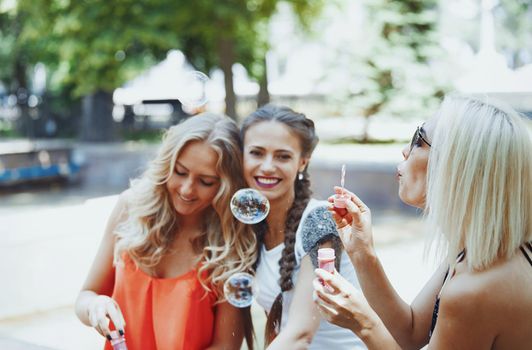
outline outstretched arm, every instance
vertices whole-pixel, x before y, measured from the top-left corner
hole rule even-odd
[[[343,190],[349,197],[347,201],[347,215],[341,216],[333,211],[333,217],[336,222],[342,242],[355,268],[363,292],[369,304],[376,313],[393,336],[403,349],[420,348],[428,342],[428,334],[430,327],[433,308],[436,296],[442,284],[446,268],[445,266],[440,267],[418,295],[411,305],[403,301],[391,284],[375,252],[373,242],[371,218],[371,211],[356,195],[348,191]],[[342,191],[338,186],[335,191]]]
[[[114,231],[118,223],[125,217],[126,205],[125,195],[121,194],[119,199],[109,219],[99,248],[89,273],[75,303],[75,312],[78,317],[85,325],[93,327],[103,336],[109,337],[110,333],[109,324],[109,319],[113,322],[116,328],[123,331],[125,326],[125,322],[119,307],[115,301],[110,297],[113,291],[114,283],[113,253],[114,247]]]
[[[400,348],[396,341],[386,328],[376,313],[370,307],[361,291],[356,288],[338,273],[331,274],[326,271],[318,268],[315,273],[320,277],[314,280],[313,284],[315,292],[315,301],[321,313],[328,321],[341,327],[349,329],[357,335],[366,345],[370,350],[385,349],[394,350]]]

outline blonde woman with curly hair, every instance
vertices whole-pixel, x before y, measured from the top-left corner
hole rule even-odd
[[[228,204],[233,193],[243,186],[239,132],[235,123],[228,118],[210,114],[201,114],[170,128],[163,137],[162,144],[155,158],[141,177],[133,181],[129,189],[121,194],[108,222],[102,242],[86,281],[76,301],[76,312],[80,320],[111,340],[109,320],[120,334],[125,335],[127,345],[130,350],[169,349],[239,349],[245,334],[248,345],[251,340],[246,311],[236,309],[227,303],[222,292],[223,283],[233,273],[250,270],[255,260],[256,240],[250,229],[233,218]],[[111,349],[110,343],[106,342],[106,349]]]
[[[331,322],[350,329],[361,337],[371,349],[418,349],[428,344],[428,349],[530,349],[532,324],[532,146],[530,131],[522,117],[510,108],[493,102],[458,96],[446,98],[437,114],[416,131],[410,145],[403,150],[404,160],[398,165],[399,197],[406,203],[424,210],[429,230],[434,236],[444,262],[410,305],[404,302],[395,291],[386,276],[373,247],[370,212],[367,206],[352,192],[347,215],[343,217],[333,214],[342,233],[342,241],[357,271],[363,294],[340,277],[318,269],[316,273],[335,289],[329,294],[316,280],[314,284],[318,307]]]

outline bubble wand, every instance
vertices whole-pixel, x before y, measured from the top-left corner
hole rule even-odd
[[[346,201],[347,197],[345,194],[345,180],[346,168],[346,164],[342,164],[341,177],[341,183],[340,181],[341,188],[341,192],[340,194],[336,194],[334,198],[334,209],[337,214],[341,216],[345,216],[347,213],[346,206]]]

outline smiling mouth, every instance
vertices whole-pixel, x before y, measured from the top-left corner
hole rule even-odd
[[[195,199],[187,199],[179,195],[178,194],[178,198],[182,201],[186,203],[191,203],[195,201]]]
[[[264,177],[256,176],[258,177],[254,177],[256,183],[259,187],[264,188],[271,188],[275,186],[282,181],[281,180],[280,178],[268,177]]]

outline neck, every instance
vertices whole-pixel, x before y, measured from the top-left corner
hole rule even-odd
[[[204,215],[198,214],[196,215],[184,215],[179,217],[178,222],[179,227],[179,231],[190,232],[197,231],[201,229],[203,224]]]
[[[268,228],[267,236],[267,240],[271,242],[276,242],[280,243],[284,241],[284,232],[286,224],[288,213],[294,202],[295,194],[292,192],[289,196],[283,197],[271,202],[270,203],[270,211],[267,218]]]

